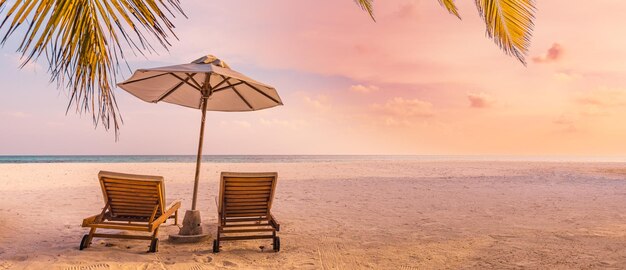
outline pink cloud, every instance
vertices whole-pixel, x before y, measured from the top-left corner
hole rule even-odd
[[[416,3],[410,2],[409,3],[401,4],[398,8],[394,13],[392,13],[395,17],[403,19],[416,19],[418,13],[418,9],[415,4]]]
[[[563,47],[558,43],[554,43],[548,50],[546,54],[541,56],[534,57],[532,60],[536,63],[544,63],[557,61],[562,58],[563,52]]]
[[[607,107],[626,106],[626,95],[623,90],[615,89],[600,88],[579,97],[576,100],[577,103],[584,106],[591,106],[607,108]]]
[[[332,106],[330,104],[329,99],[327,96],[323,95],[317,95],[316,97],[312,97],[306,96],[304,98],[305,102],[319,112],[326,112],[330,110],[331,110]]]
[[[350,86],[350,90],[354,92],[363,93],[367,93],[374,92],[380,90],[379,87],[378,87],[374,85],[368,85],[356,84],[358,85],[354,85]]]
[[[383,105],[375,104],[371,107],[378,113],[382,113],[386,115],[391,116],[403,118],[420,117],[430,117],[434,115],[433,105],[431,103],[417,99],[405,99],[401,97],[396,97],[389,100]]]
[[[491,96],[490,95],[483,92],[479,92],[481,93],[469,93],[468,92],[467,97],[470,103],[470,107],[473,108],[485,108],[490,107],[495,103],[495,99]]]
[[[559,118],[555,119],[552,123],[558,127],[559,131],[569,133],[575,132],[579,131],[575,124],[574,120],[565,115],[561,115]]]
[[[580,115],[593,117],[613,115],[626,108],[626,95],[623,89],[615,89],[602,87],[587,92],[578,96],[574,101],[575,104]]]

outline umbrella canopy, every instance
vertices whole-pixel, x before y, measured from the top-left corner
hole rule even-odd
[[[153,103],[165,102],[202,110],[202,116],[192,206],[192,210],[196,209],[197,195],[206,111],[220,111],[231,112],[259,110],[281,105],[282,102],[276,90],[271,86],[256,81],[242,74],[231,69],[226,63],[214,56],[208,55],[186,64],[144,69],[139,69],[127,80],[117,85],[121,88],[142,100]]]
[[[196,60],[191,63],[178,65],[136,70],[128,80],[117,85],[123,89],[142,100],[153,103],[160,102],[165,102],[198,109],[202,109],[202,97],[208,97],[205,110],[214,111],[224,111],[228,112],[261,110],[283,104],[276,90],[271,86],[256,81],[242,74],[231,69],[226,63],[212,55],[207,55]]]

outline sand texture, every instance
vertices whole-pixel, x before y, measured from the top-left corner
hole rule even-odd
[[[111,239],[95,239],[91,248],[78,251],[80,239],[88,230],[80,226],[83,218],[98,213],[103,206],[101,190],[96,177],[99,170],[162,175],[166,178],[167,199],[183,199],[183,209],[190,208],[194,163],[93,164],[0,164],[0,269],[307,269],[626,269],[626,164],[610,163],[468,162],[364,161],[360,162],[236,164],[203,164],[199,200],[205,229],[215,234],[217,216],[214,199],[218,192],[218,175],[220,171],[278,171],[279,177],[273,212],[281,223],[281,253],[271,252],[271,241],[225,242],[220,254],[212,254],[210,242],[195,244],[173,244],[164,239],[179,230],[170,221],[160,230],[160,251],[155,254],[147,253],[148,242]]]

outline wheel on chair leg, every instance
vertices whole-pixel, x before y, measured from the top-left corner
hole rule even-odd
[[[89,245],[88,239],[89,241],[89,235],[84,235],[81,241],[79,248],[79,250],[83,250],[83,249],[88,247]]]
[[[213,253],[218,253],[219,251],[219,242],[215,239],[213,242]]]
[[[158,238],[153,238],[155,239],[152,239],[149,250],[149,252],[154,253],[158,251],[158,240],[159,242]]]
[[[273,249],[275,252],[279,252],[280,250],[280,239],[278,236],[273,239]]]

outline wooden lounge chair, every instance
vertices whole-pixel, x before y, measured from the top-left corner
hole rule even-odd
[[[88,247],[94,237],[151,240],[149,252],[156,252],[158,248],[158,240],[157,235],[159,226],[169,218],[174,218],[174,224],[178,224],[178,212],[181,202],[177,200],[166,207],[163,176],[135,175],[101,171],[98,175],[103,194],[105,205],[100,214],[89,217],[83,220],[82,226],[91,228],[89,233],[83,237],[80,246],[80,250]],[[148,232],[152,235],[136,235],[96,233],[96,229],[110,229],[130,231]]]
[[[270,212],[277,180],[277,173],[273,172],[269,173],[246,173],[222,172],[221,176],[219,197],[217,201],[219,225],[216,238],[213,243],[213,252],[219,252],[221,241],[247,240],[254,239],[273,239],[273,250],[277,252],[280,250],[280,239],[275,233],[279,231],[280,225]]]

